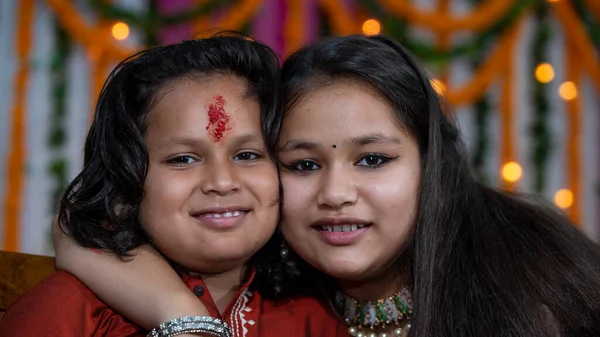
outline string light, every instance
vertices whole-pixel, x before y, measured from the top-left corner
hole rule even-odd
[[[435,78],[430,80],[430,83],[432,87],[437,93],[437,94],[441,96],[442,94],[443,96],[446,91],[446,85],[440,80]]]
[[[552,81],[555,75],[555,73],[553,67],[548,63],[540,63],[536,68],[535,72],[535,76],[538,81],[542,83],[548,83]]]
[[[506,181],[511,182],[516,182],[521,178],[522,174],[522,169],[520,165],[516,162],[512,161],[504,164],[501,171],[502,178]]]
[[[561,189],[555,193],[554,198],[554,202],[558,207],[562,209],[566,209],[572,206],[574,198],[572,191],[568,189]]]
[[[562,99],[567,100],[571,100],[576,98],[578,94],[576,85],[573,82],[569,81],[565,81],[560,85],[559,90],[559,94]]]
[[[377,20],[373,19],[367,19],[362,25],[362,30],[364,34],[368,36],[377,35],[380,33],[381,29],[381,25]]]
[[[130,31],[129,27],[126,23],[120,22],[116,22],[112,27],[111,32],[113,37],[117,40],[125,40],[129,35]]]

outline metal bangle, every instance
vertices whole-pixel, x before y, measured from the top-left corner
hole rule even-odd
[[[171,337],[182,334],[193,333],[204,333],[213,335],[219,337],[231,337],[232,335],[230,328],[222,320],[208,316],[187,316],[185,317],[177,318],[163,323],[149,333],[147,337]]]

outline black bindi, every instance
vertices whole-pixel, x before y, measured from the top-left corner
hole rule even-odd
[[[334,144],[333,143],[332,147],[335,148],[338,146]]]

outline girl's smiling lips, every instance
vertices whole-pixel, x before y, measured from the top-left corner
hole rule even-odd
[[[336,246],[341,246],[350,245],[358,241],[369,229],[373,224],[369,222],[361,219],[350,217],[341,216],[337,217],[326,217],[315,222],[311,227],[318,231],[323,240],[328,244]]]

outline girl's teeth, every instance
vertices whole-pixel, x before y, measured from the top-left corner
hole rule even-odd
[[[366,226],[364,225],[358,225],[354,224],[352,225],[332,226],[323,225],[322,228],[324,231],[333,232],[347,232],[354,231],[358,229],[363,228]]]
[[[236,217],[241,215],[241,211],[232,211],[234,212],[215,213],[209,213],[205,215],[205,217],[210,218],[221,218]]]

